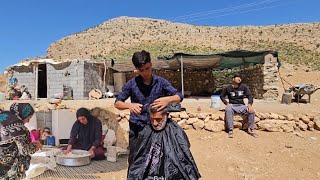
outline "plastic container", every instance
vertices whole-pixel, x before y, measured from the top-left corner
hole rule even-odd
[[[218,95],[212,95],[211,98],[211,106],[209,107],[216,109],[220,109],[221,105],[220,107],[220,96]]]

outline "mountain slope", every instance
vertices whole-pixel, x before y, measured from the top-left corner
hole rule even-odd
[[[305,64],[311,66],[316,69],[320,69],[320,23],[293,24],[265,26],[243,26],[227,27],[197,26],[154,19],[144,18],[120,17],[105,22],[95,27],[90,28],[82,32],[65,37],[50,45],[47,51],[47,57],[61,60],[69,58],[91,58],[95,59],[106,58],[115,58],[120,61],[129,59],[134,51],[145,49],[151,52],[154,58],[160,55],[168,55],[176,52],[195,53],[210,53],[226,51],[238,49],[253,50],[274,50],[279,51],[281,60],[296,64]]]

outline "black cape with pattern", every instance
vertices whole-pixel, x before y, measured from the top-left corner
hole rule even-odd
[[[200,177],[196,164],[190,151],[190,144],[186,134],[182,128],[170,119],[168,119],[167,124],[164,130],[158,132],[153,130],[150,125],[138,125],[130,123],[129,143],[130,153],[129,158],[128,179],[132,180],[151,179],[156,179],[177,180],[184,179],[188,180],[199,179]]]

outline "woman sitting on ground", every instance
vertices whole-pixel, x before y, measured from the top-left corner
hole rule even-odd
[[[67,149],[66,149],[64,153],[66,154],[72,151],[72,149],[76,149],[87,150],[91,154],[91,158],[95,159],[96,160],[101,160],[105,158],[104,151],[102,144],[101,138],[102,136],[102,125],[101,121],[92,116],[89,110],[85,108],[79,108],[76,114],[77,119],[73,126],[70,134],[70,138]]]

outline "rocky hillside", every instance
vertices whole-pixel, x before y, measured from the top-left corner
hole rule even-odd
[[[110,58],[115,58],[120,61],[129,59],[134,51],[144,49],[150,51],[154,57],[171,54],[176,52],[195,53],[212,53],[238,49],[253,50],[275,50],[280,52],[280,59],[295,64],[305,64],[316,69],[320,69],[320,23],[295,24],[264,26],[245,26],[225,27],[203,26],[196,26],[187,24],[175,23],[163,20],[143,18],[119,17],[108,21],[79,33],[65,37],[50,45],[47,51],[47,57],[62,60],[68,58],[91,58],[95,59]]]

